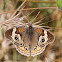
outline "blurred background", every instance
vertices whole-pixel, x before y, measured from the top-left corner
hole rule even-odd
[[[0,23],[0,27],[1,31],[0,29],[0,62],[62,62],[62,10],[61,10],[57,8],[55,7],[57,7],[56,0],[27,0],[30,1],[25,3],[25,5],[24,3],[25,9],[28,8],[36,8],[38,9],[25,10],[23,10],[24,15],[26,15],[27,16],[28,15],[27,19],[29,19],[31,22],[40,10],[40,14],[38,15],[33,23],[38,22],[40,19],[41,21],[42,22],[37,24],[39,25],[39,24],[43,26],[47,26],[51,27],[51,31],[55,38],[55,39],[54,43],[47,46],[44,52],[39,55],[38,55],[34,57],[27,57],[23,55],[22,55],[16,51],[15,47],[14,46],[10,40],[6,40],[6,38],[4,36],[5,29],[1,29],[1,25]],[[16,11],[12,11],[15,10],[21,5],[24,0],[0,0],[0,22],[4,22],[10,18],[14,16],[15,15],[11,15]],[[26,20],[25,20],[26,23],[28,21]],[[18,16],[20,17],[23,15]],[[42,9],[43,6],[44,9]],[[48,8],[45,8],[46,7]]]

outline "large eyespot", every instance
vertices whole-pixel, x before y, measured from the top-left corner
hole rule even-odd
[[[43,38],[42,37],[41,42],[45,42],[45,39]]]
[[[39,41],[39,42],[43,43],[41,42],[45,42],[45,38],[42,36],[40,36]]]
[[[18,40],[18,38],[19,37],[15,36],[15,40]]]
[[[42,36],[40,36],[39,39],[38,45],[41,46],[41,45],[46,43],[46,41],[44,37]]]

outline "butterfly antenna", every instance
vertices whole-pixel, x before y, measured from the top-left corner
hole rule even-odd
[[[29,20],[26,18],[27,17],[35,11],[37,9],[34,10],[29,14],[26,16],[24,14],[22,11],[23,17],[24,15],[26,19],[27,20],[29,25],[31,24]]]
[[[30,21],[25,17],[28,22]],[[23,13],[22,11],[23,16],[25,16]]]
[[[32,20],[31,24],[32,24],[40,13],[40,11],[39,11],[35,18]]]
[[[36,9],[34,10],[24,17],[27,17],[33,13]],[[29,21],[28,22],[29,24]]]

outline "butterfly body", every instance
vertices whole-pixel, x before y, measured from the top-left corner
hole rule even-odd
[[[25,25],[27,24],[19,26],[18,26],[10,29],[5,32],[6,37],[11,40],[12,40],[12,41],[16,48],[18,52],[24,55],[29,57],[30,56],[35,56],[42,53],[45,49],[46,46],[54,41],[54,37],[49,31],[45,29],[40,26],[35,25],[31,24]]]

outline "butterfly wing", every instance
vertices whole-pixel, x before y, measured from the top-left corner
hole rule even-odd
[[[28,46],[25,45],[29,42],[27,41],[25,37],[25,40],[26,41],[28,42],[23,42],[25,41],[23,40],[24,38],[23,37],[27,35],[24,35],[26,30],[28,27],[26,26],[21,26],[19,27],[12,28],[6,31],[5,34],[8,39],[12,40],[12,41],[16,48],[18,52],[26,56],[30,56],[30,51],[28,47]],[[23,34],[22,35],[22,33],[23,33]]]
[[[35,39],[38,39],[37,45],[36,49],[32,50],[31,51],[31,56],[35,56],[42,53],[45,49],[48,44],[53,43],[54,39],[55,39],[53,35],[47,30],[43,28],[39,27],[34,27],[34,29],[38,36],[39,37]],[[36,34],[35,33],[35,35],[36,35]],[[36,42],[35,41],[35,43],[36,43]]]
[[[40,27],[39,28],[37,27],[33,27],[35,26],[31,27],[30,31],[32,31],[32,32],[29,36],[29,28],[26,26],[21,26],[19,27],[10,29],[5,32],[6,37],[11,40],[12,40],[13,44],[15,44],[15,46],[18,52],[26,56],[31,56],[29,55],[34,56],[35,56],[42,53],[45,49],[46,46],[54,41],[54,36],[48,31],[47,30]]]

